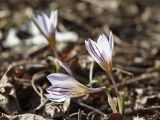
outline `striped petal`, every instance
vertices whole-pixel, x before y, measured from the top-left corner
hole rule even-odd
[[[67,66],[69,65],[65,63],[59,60],[60,61],[58,61],[61,67],[63,67],[63,69],[65,69],[67,73],[71,75],[72,77],[73,75],[73,74],[69,66]]]
[[[49,18],[47,17],[48,16],[43,13],[40,14],[42,15],[38,15],[37,20],[37,22],[40,28],[45,34],[48,38],[49,34],[49,33],[50,27],[49,29],[50,23]]]
[[[47,92],[51,93],[50,92],[55,95],[64,95],[66,94],[71,97],[77,96],[81,96],[86,94],[87,92],[88,94],[89,89],[87,87],[80,83],[72,77],[68,75],[60,73],[54,73],[47,76],[47,77],[50,82],[51,82],[52,86],[47,89]]]
[[[108,57],[110,58],[112,56],[111,53],[110,45],[107,37],[102,33],[99,37],[97,41],[97,45],[100,46],[98,47],[103,49],[102,53],[103,52],[102,54],[105,55],[105,58]]]
[[[57,18],[58,14],[57,16],[57,11],[51,11],[50,16],[49,18],[46,14],[42,13],[39,15],[38,15],[36,20],[33,20],[33,21],[40,31],[48,40],[53,39],[53,41],[55,37],[55,33],[57,25]]]
[[[113,53],[113,49],[114,45],[113,36],[112,32],[110,32],[109,37],[109,42],[111,53],[112,54]]]
[[[88,41],[85,41],[85,45],[87,50],[92,57],[102,68],[103,70],[104,68],[105,60],[101,53],[102,50],[99,48],[98,48],[97,44],[93,41],[89,39]]]
[[[60,96],[49,94],[45,94],[46,97],[50,100],[56,102],[64,102],[67,98],[68,100],[68,96]]]
[[[58,101],[63,101],[68,98],[77,97],[79,97],[85,95],[89,93],[92,93],[101,91],[105,89],[105,87],[95,88],[88,88],[79,82],[77,81],[72,77],[68,75],[60,73],[54,73],[47,76],[47,77],[50,82],[51,82],[52,86],[51,86],[45,90],[50,94],[47,94],[46,96],[49,100],[57,102]]]
[[[106,35],[102,33],[98,38],[97,43],[90,39],[87,41],[85,41],[85,45],[87,50],[92,57],[101,67],[101,68],[107,72],[110,72],[112,69],[112,56],[113,46],[114,46],[112,33],[110,31],[110,33],[109,37],[105,36]]]
[[[57,27],[58,18],[58,14],[57,10],[53,11],[52,9],[50,16],[50,22],[51,22],[54,29]]]

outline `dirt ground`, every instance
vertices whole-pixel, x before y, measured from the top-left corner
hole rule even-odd
[[[0,0],[0,79],[0,120],[66,120],[139,120],[160,120],[160,8],[159,10],[160,2],[157,0],[74,0],[17,0]],[[113,74],[120,93],[125,98],[125,104],[124,115],[113,114],[107,100],[107,97],[104,91],[76,98],[72,98],[71,100],[64,103],[56,103],[49,101],[45,101],[44,96],[46,89],[51,85],[45,76],[56,72],[56,67],[53,52],[48,45],[47,41],[39,32],[32,23],[32,18],[42,12],[47,14],[56,9],[58,10],[57,43],[57,48],[59,59],[68,63],[76,79],[84,85],[89,86],[90,84],[89,77],[91,61],[88,53],[83,42],[89,38],[96,40],[99,34],[102,33],[108,34],[110,29],[113,32],[114,38],[113,67]],[[93,80],[92,86],[95,87],[105,84],[110,91],[112,96],[115,96],[115,92],[112,89],[112,84],[105,72],[104,72],[95,61],[93,71]],[[61,72],[66,73],[63,69]]]

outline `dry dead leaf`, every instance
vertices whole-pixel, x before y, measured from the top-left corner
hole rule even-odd
[[[1,114],[0,119],[0,120],[47,120],[42,117],[38,115],[27,113],[28,114],[24,114],[11,116],[3,114]],[[1,118],[2,115],[2,119]]]

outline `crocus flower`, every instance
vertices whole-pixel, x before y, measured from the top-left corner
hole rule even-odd
[[[105,87],[95,88],[89,88],[85,86],[76,80],[72,77],[68,75],[61,73],[54,73],[47,76],[47,77],[50,82],[51,82],[52,86],[51,85],[48,89],[47,87],[47,92],[50,93],[45,95],[47,96],[49,100],[57,102],[61,102],[67,99],[68,98],[79,97],[85,95],[89,93],[92,93],[101,91],[106,88]]]
[[[59,62],[60,64],[70,75],[65,74],[61,73],[54,73],[47,76],[47,79],[51,82],[52,86],[51,86],[45,90],[50,94],[46,94],[46,97],[50,100],[56,102],[62,102],[69,98],[78,97],[91,93],[97,92],[101,91],[105,89],[105,87],[93,88],[89,88],[85,86],[76,80],[72,75],[73,75],[69,67],[64,63],[60,61]]]
[[[108,73],[109,71],[109,74],[112,70],[112,54],[114,45],[112,32],[111,31],[109,37],[105,36],[105,34],[101,33],[103,34],[99,35],[97,42],[97,43],[90,39],[86,40],[85,43],[86,48],[89,53],[92,57],[100,66],[100,67]]]
[[[51,11],[50,16],[49,18],[46,14],[42,13],[41,14],[37,16],[37,19],[33,19],[33,21],[37,27],[47,40],[48,40],[51,47],[55,47],[56,42],[55,39],[55,35],[57,24],[57,10],[53,11]]]

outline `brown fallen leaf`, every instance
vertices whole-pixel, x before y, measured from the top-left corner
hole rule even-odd
[[[2,78],[0,80],[0,108],[6,112],[7,114],[11,114],[16,113],[19,111],[20,111],[20,109],[16,94],[14,86],[10,83],[8,81],[10,72],[12,71],[12,66],[9,66],[7,70],[4,74]]]
[[[27,113],[25,114],[15,115],[11,116],[13,115],[9,116],[11,115],[5,115],[7,114],[0,113],[0,120],[46,120],[46,119],[38,115]]]

